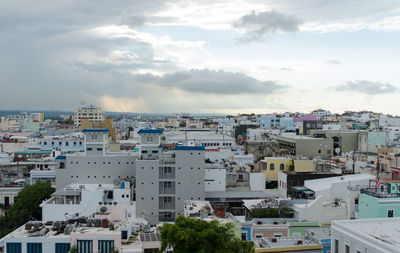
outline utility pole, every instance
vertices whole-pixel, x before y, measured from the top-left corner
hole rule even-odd
[[[352,158],[353,162],[352,166],[353,172],[354,175],[355,173],[355,151],[353,151]]]

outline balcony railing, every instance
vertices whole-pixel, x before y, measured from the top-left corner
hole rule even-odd
[[[400,198],[400,193],[391,193],[387,192],[387,190],[385,187],[383,190],[379,188],[364,188],[360,190],[360,193],[365,194],[378,198]]]

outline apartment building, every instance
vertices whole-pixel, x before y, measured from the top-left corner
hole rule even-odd
[[[90,106],[82,106],[75,109],[74,114],[74,124],[79,127],[81,126],[81,122],[82,118],[87,118],[91,122],[100,122],[104,121],[106,117],[104,111],[99,107],[92,105],[88,105]]]
[[[133,179],[135,176],[135,162],[138,157],[138,154],[134,152],[108,152],[108,129],[87,129],[82,131],[85,134],[84,143],[85,144],[84,153],[67,154],[67,155],[59,157],[60,168],[56,170],[56,186],[57,190],[61,190],[68,185],[73,183],[78,184],[105,184],[124,179]]]
[[[173,151],[163,151],[160,146],[160,137],[163,132],[161,130],[143,129],[138,132],[141,137],[141,156],[136,162],[136,216],[145,219],[151,224],[155,224],[165,221],[172,221],[178,216],[183,214],[185,200],[204,200],[205,194],[204,188],[205,168],[205,150],[204,146],[176,146]]]

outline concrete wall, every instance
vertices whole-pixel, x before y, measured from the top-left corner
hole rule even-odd
[[[205,171],[205,191],[225,191],[226,187],[226,169],[224,168],[206,168]]]
[[[125,178],[131,178],[135,177],[135,162],[138,156],[120,155],[94,156],[80,156],[74,155],[68,156],[67,154],[65,163],[66,169],[56,169],[56,189],[61,190],[66,186],[73,183],[82,184],[97,184],[112,183],[116,180],[121,180]]]
[[[302,139],[296,139],[296,155],[311,156],[326,156],[333,155],[333,143],[332,139],[324,139],[320,138],[316,139],[311,139],[306,138]]]
[[[137,170],[136,173],[136,214],[138,218],[144,218],[152,224],[156,224],[159,220],[158,212],[159,208],[159,160],[136,160],[136,166]]]
[[[260,191],[265,189],[265,183],[266,177],[265,173],[250,173],[250,190],[253,191]]]
[[[205,196],[204,186],[205,170],[205,152],[198,150],[187,150],[183,151],[176,151],[176,203],[176,211],[178,215],[183,214],[184,204],[184,200],[204,200]]]

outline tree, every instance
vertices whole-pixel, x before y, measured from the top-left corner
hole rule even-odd
[[[266,199],[264,203],[266,205],[262,206],[260,205],[256,206],[250,210],[250,217],[255,218],[292,218],[294,210],[291,208],[291,204],[289,202],[281,201],[274,199]]]
[[[20,226],[31,220],[41,220],[42,212],[40,205],[43,201],[43,200],[48,199],[55,190],[51,186],[51,182],[38,182],[37,184],[25,186],[16,197],[14,204],[9,210],[6,216],[0,217],[0,238],[6,235]]]
[[[180,216],[176,219],[174,224],[166,223],[162,226],[158,228],[161,236],[161,252],[164,252],[168,248],[173,248],[174,252],[179,253],[184,253],[188,252],[199,253],[247,253],[254,252],[254,242],[242,241],[234,236],[233,223],[221,224],[215,220],[209,222]]]

